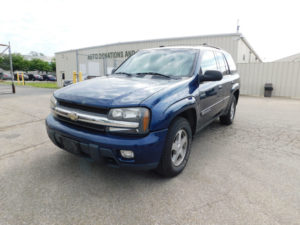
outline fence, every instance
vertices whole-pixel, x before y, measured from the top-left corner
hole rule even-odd
[[[296,98],[300,98],[300,62],[272,62],[268,63],[256,63],[238,64],[238,70],[241,77],[241,94],[253,96],[264,96],[264,87],[265,83],[272,83],[274,88],[272,96],[285,97]]]

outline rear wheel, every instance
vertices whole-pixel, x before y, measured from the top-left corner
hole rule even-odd
[[[169,128],[164,150],[162,154],[161,160],[159,165],[156,171],[160,174],[167,177],[172,177],[177,175],[182,172],[186,165],[189,157],[191,146],[192,137],[192,133],[191,128],[189,123],[185,118],[179,117],[173,122]]]
[[[225,115],[221,116],[220,117],[220,122],[223,124],[228,125],[232,124],[235,116],[236,108],[236,100],[235,96],[233,96],[231,102],[230,101],[230,106]]]

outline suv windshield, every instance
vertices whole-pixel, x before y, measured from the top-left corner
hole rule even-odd
[[[197,52],[197,50],[191,49],[156,49],[152,50],[141,50],[131,57],[120,66],[114,73],[135,74],[142,74],[159,75],[174,76],[178,77],[191,75]]]

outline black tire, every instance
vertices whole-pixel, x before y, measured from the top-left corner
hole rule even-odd
[[[229,125],[233,123],[236,111],[236,97],[234,96],[233,95],[229,106],[225,115],[220,116],[220,122],[225,125]],[[232,106],[233,108],[233,116],[232,113]]]
[[[177,175],[182,172],[186,165],[188,161],[190,153],[191,147],[192,137],[192,133],[191,128],[189,123],[185,118],[179,117],[170,125],[166,140],[165,146],[161,158],[159,165],[156,170],[156,172],[163,176],[168,177],[173,177]],[[180,134],[186,135],[187,141],[185,153],[184,157],[181,158],[182,162],[178,165],[174,165],[173,161],[172,160],[172,154],[174,158],[174,150],[172,150],[173,143],[175,139],[179,133],[177,132],[181,132]]]

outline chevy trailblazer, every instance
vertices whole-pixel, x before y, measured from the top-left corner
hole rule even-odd
[[[234,62],[230,54],[218,48],[206,46],[198,47],[166,47],[141,50],[123,62],[111,75],[97,78],[74,84],[55,91],[51,99],[51,113],[46,120],[47,131],[50,138],[55,145],[71,153],[81,156],[104,161],[113,166],[146,169],[154,169],[162,175],[171,177],[177,175],[185,168],[190,154],[193,135],[218,118],[222,124],[229,125],[233,122],[239,97],[240,79]]]

